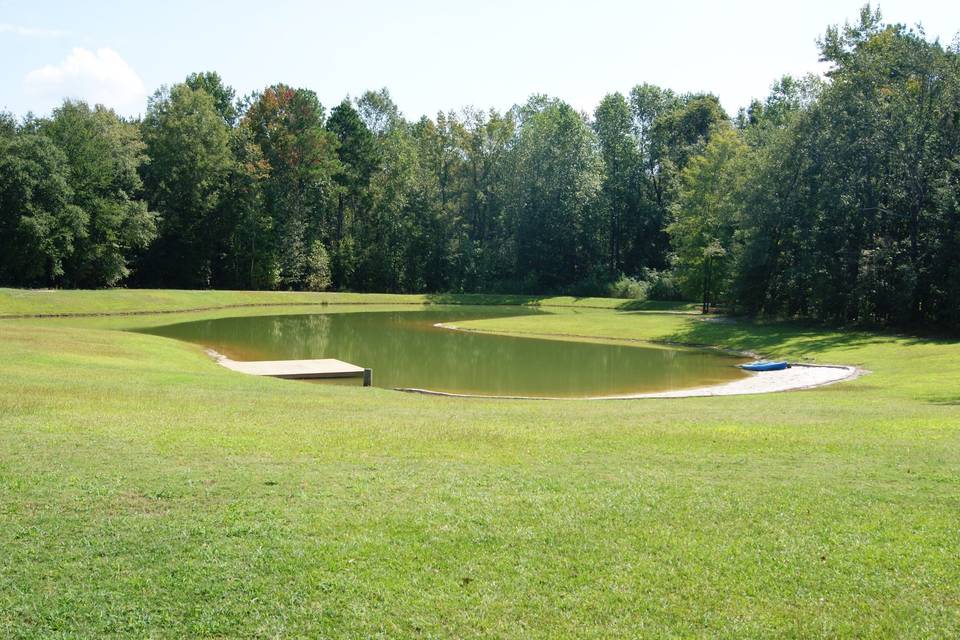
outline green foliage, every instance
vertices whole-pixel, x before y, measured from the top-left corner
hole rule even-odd
[[[48,138],[42,135],[24,132],[11,138],[0,138],[0,282],[33,286],[59,285],[63,282],[65,264],[74,251],[76,244],[86,235],[89,218],[84,210],[72,203],[74,194],[69,183],[69,167],[64,153]]]
[[[816,75],[810,74],[800,79],[785,75],[772,85],[770,93],[765,101],[754,100],[747,109],[741,111],[737,117],[738,127],[751,133],[786,127],[796,114],[812,106],[819,97],[824,87],[823,81]]]
[[[828,30],[821,42],[821,57],[831,64],[828,84],[817,92],[815,101],[795,101],[790,113],[765,126],[761,135],[746,131],[760,151],[749,169],[751,189],[744,195],[743,250],[739,259],[736,296],[747,310],[816,317],[841,322],[863,322],[902,325],[933,321],[957,327],[960,310],[953,264],[960,245],[957,223],[958,150],[960,139],[960,55],[900,25],[884,25],[878,12],[865,7],[858,23]]]
[[[677,196],[680,173],[689,157],[701,151],[716,125],[727,122],[715,96],[693,94],[680,96],[670,90],[647,84],[635,86],[630,93],[631,126],[639,163],[638,172],[627,181],[628,190],[635,203],[635,211],[624,220],[620,243],[624,249],[623,271],[635,272],[650,268],[663,269],[669,266],[669,237],[665,229],[671,218],[670,210]],[[608,162],[607,172],[615,174],[622,171],[618,163]]]
[[[641,171],[642,156],[633,134],[633,120],[629,105],[621,93],[607,95],[595,111],[593,126],[598,138],[605,169],[601,191],[602,207],[607,218],[606,241],[608,248],[608,266],[610,273],[617,273],[625,268],[624,254],[630,251],[629,247],[623,247],[625,236],[629,239],[632,234],[625,233],[626,229],[639,223],[641,214],[639,193],[635,186]]]
[[[196,91],[203,91],[213,98],[215,108],[226,124],[233,126],[237,120],[238,114],[235,91],[230,87],[224,84],[218,73],[211,71],[207,72],[192,73],[185,79],[184,84]]]
[[[16,120],[11,113],[0,111],[0,138],[11,138],[15,136],[17,132],[17,125]]]
[[[658,143],[664,149],[662,161],[667,162],[677,170],[683,170],[690,159],[704,149],[712,133],[718,125],[726,123],[728,119],[716,96],[693,94],[682,98],[679,105],[657,118],[653,125],[653,136],[658,139]]]
[[[357,101],[357,108],[366,127],[380,138],[391,130],[395,129],[402,124],[402,118],[399,109],[392,99],[387,89],[383,88],[378,91],[366,91]]]
[[[676,267],[682,289],[691,297],[701,297],[705,312],[715,301],[725,299],[729,289],[730,259],[736,230],[739,226],[742,192],[745,186],[743,166],[746,160],[747,149],[734,129],[725,126],[713,134],[702,155],[693,157],[682,173],[682,185],[673,211],[674,219],[668,228],[676,257]]]
[[[142,168],[147,199],[160,215],[160,235],[144,259],[141,277],[143,281],[152,283],[167,282],[178,286],[203,288],[211,285],[217,248],[224,239],[217,215],[228,187],[228,178],[234,164],[229,127],[218,112],[214,98],[203,89],[196,90],[184,83],[157,91],[150,100],[142,126],[147,153],[151,161]]]
[[[221,232],[227,239],[225,245],[221,271],[215,275],[219,283],[234,288],[275,289],[280,283],[274,233],[274,221],[265,207],[265,186],[270,170],[270,165],[264,158],[261,148],[253,140],[252,134],[247,127],[237,127],[231,131],[230,145],[233,153],[234,160],[228,173],[226,195],[221,201],[217,217],[221,224]]]
[[[356,242],[353,248],[356,261],[350,284],[354,289],[365,290],[400,291],[404,281],[408,282],[416,277],[404,272],[404,248],[408,239],[404,232],[411,219],[408,203],[415,185],[417,164],[417,149],[408,123],[401,119],[395,105],[385,91],[378,94],[368,94],[360,100],[359,106],[367,127],[376,134],[381,155],[378,169],[370,176],[370,212],[358,224],[355,232]],[[377,99],[367,101],[373,95]]]
[[[123,121],[112,111],[99,106],[92,109],[85,103],[66,101],[53,114],[51,119],[40,122],[38,129],[65,152],[69,169],[68,181],[73,193],[73,203],[85,212],[87,217],[86,232],[77,241],[65,265],[65,285],[79,287],[114,286],[129,275],[128,265],[132,256],[147,248],[156,236],[156,217],[141,199],[143,187],[139,172],[146,158],[138,126]]]
[[[128,275],[131,262],[156,236],[156,218],[141,198],[142,185],[138,172],[146,158],[137,126],[118,119],[115,113],[99,106],[91,109],[86,103],[66,101],[47,119],[32,120],[19,128],[11,118],[3,118],[0,128],[0,241],[0,280],[10,284],[101,287],[116,285]]]
[[[340,162],[336,154],[337,142],[336,136],[324,128],[325,111],[314,92],[279,84],[267,88],[252,99],[240,125],[249,129],[253,141],[258,144],[270,170],[264,186],[266,209],[273,222],[275,253],[272,260],[280,266],[280,286],[296,289],[306,286],[308,250],[314,240],[324,239],[327,234],[326,216],[335,191],[333,177],[340,169]]]
[[[330,260],[327,252],[322,242],[315,240],[311,245],[307,261],[306,289],[310,291],[324,291],[328,289],[332,282]]]
[[[673,270],[643,269],[640,281],[644,283],[647,293],[647,299],[657,301],[680,301],[684,299],[682,290]]]
[[[608,287],[608,296],[612,298],[643,300],[647,299],[649,291],[649,283],[629,276],[621,275],[617,280]]]
[[[603,174],[602,160],[597,153],[594,134],[579,115],[566,103],[534,97],[523,109],[516,145],[516,170],[511,188],[511,212],[516,224],[516,259],[518,272],[533,274],[537,288],[542,291],[556,290],[588,275],[602,254],[600,235],[601,218],[596,200]]]
[[[701,96],[679,96],[652,86],[637,87],[629,101],[617,94],[604,101],[592,122],[562,102],[542,95],[505,114],[470,110],[407,122],[386,90],[365,93],[353,103],[345,99],[327,118],[314,92],[275,84],[235,105],[234,93],[214,72],[191,74],[184,83],[154,95],[141,127],[149,160],[139,168],[145,184],[143,199],[160,213],[159,237],[144,251],[149,229],[127,235],[136,242],[117,253],[137,255],[138,272],[129,280],[132,284],[300,289],[308,286],[311,255],[318,241],[329,256],[333,288],[397,291],[487,290],[604,292],[612,276],[666,265],[665,215],[674,197],[678,156],[704,141],[687,133],[671,137],[661,121],[671,116],[691,127]],[[141,162],[132,139],[129,154],[113,153],[127,166]],[[124,263],[117,261],[107,283],[119,283],[127,273]],[[150,220],[141,202],[127,218]],[[140,194],[135,181],[125,193],[132,198]]]
[[[337,137],[337,154],[340,164],[339,171],[332,177],[336,185],[336,211],[334,225],[330,235],[334,257],[333,282],[339,289],[348,286],[353,280],[356,268],[354,237],[361,232],[360,226],[372,207],[370,184],[374,173],[379,169],[380,153],[377,139],[361,118],[359,112],[346,100],[334,108],[326,124],[326,129]]]
[[[510,196],[509,190],[517,158],[513,151],[517,123],[512,113],[501,114],[492,110],[486,113],[471,110],[465,113],[461,140],[461,152],[464,160],[460,174],[463,180],[462,193],[462,206],[459,216],[465,227],[457,241],[460,249],[456,263],[459,267],[455,284],[458,290],[477,291],[494,290],[512,275],[515,263],[512,259],[515,242],[514,230],[505,210]]]

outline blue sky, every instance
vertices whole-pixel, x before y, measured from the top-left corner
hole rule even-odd
[[[327,107],[366,90],[387,86],[403,112],[411,118],[466,106],[508,108],[533,93],[545,93],[565,99],[579,109],[591,111],[604,94],[647,81],[681,91],[713,91],[731,113],[754,97],[764,97],[771,82],[782,73],[820,72],[815,41],[828,25],[856,19],[862,0],[702,2],[557,1],[361,1],[328,3],[291,0],[172,0],[151,2],[0,0],[0,108],[22,115],[29,110],[43,114],[68,96],[104,103],[129,116],[143,112],[147,94],[194,71],[215,70],[242,95],[280,81],[313,89]],[[928,35],[949,44],[960,29],[960,1],[898,0],[879,3],[888,22],[922,23]]]

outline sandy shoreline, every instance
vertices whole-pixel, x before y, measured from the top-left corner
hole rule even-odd
[[[707,386],[680,389],[668,391],[606,396],[592,396],[577,398],[560,398],[517,396],[497,396],[466,394],[458,394],[411,388],[402,388],[397,390],[409,392],[454,397],[466,397],[512,399],[618,400],[633,399],[679,398],[748,395],[811,389],[857,378],[865,372],[857,367],[842,365],[812,364],[793,364],[790,368],[778,371],[750,372],[747,377],[730,382]],[[435,323],[435,327],[451,330],[483,333],[487,332],[459,327],[451,323]],[[749,357],[755,357],[755,354],[740,354]],[[544,338],[549,336],[538,336]]]
[[[786,370],[763,372],[752,372],[748,377],[728,383],[703,387],[689,388],[660,392],[605,396],[569,397],[544,397],[489,395],[451,393],[415,388],[397,388],[398,391],[448,397],[523,400],[618,400],[682,398],[749,395],[810,389],[854,379],[865,372],[855,367],[839,365],[809,365],[797,364]]]
[[[809,389],[853,379],[861,375],[862,371],[855,367],[839,365],[821,365],[795,364],[790,368],[777,371],[753,372],[746,378],[718,385],[663,392],[618,396],[618,398],[664,398],[703,397],[757,394]]]

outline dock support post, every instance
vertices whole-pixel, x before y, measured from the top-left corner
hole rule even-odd
[[[369,368],[365,368],[363,374],[363,386],[366,387],[372,386],[372,369]]]

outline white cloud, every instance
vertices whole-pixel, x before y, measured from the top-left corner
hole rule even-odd
[[[142,110],[146,97],[146,90],[143,81],[132,67],[114,50],[102,47],[94,52],[77,46],[60,64],[45,66],[29,72],[24,79],[25,91],[32,97],[51,101],[51,106],[64,98],[77,98],[96,104],[103,104],[124,113],[136,113]]]
[[[0,23],[0,33],[11,33],[22,37],[41,38],[59,38],[68,34],[61,30],[29,27],[6,23]]]

